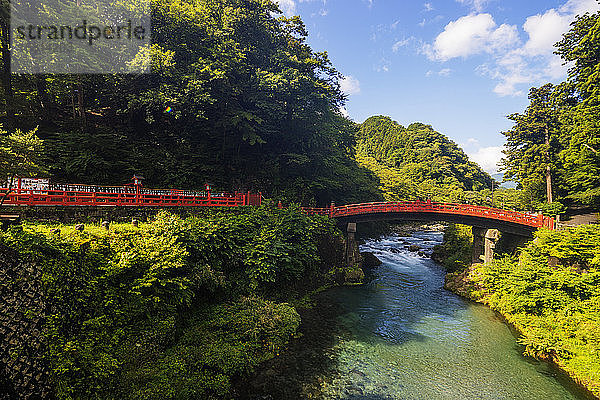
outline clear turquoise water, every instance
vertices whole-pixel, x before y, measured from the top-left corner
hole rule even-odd
[[[365,244],[360,250],[374,252],[384,263],[374,271],[374,279],[367,285],[332,290],[328,295],[343,308],[342,322],[351,333],[350,337],[343,339],[330,355],[337,363],[339,372],[325,391],[325,399],[488,399],[492,400],[511,399],[584,399],[569,383],[560,380],[548,365],[522,356],[522,350],[509,328],[488,308],[467,301],[443,289],[444,270],[430,259],[404,249],[409,244],[418,244],[429,254],[432,247],[441,240],[441,234],[422,232],[407,238],[392,236]]]

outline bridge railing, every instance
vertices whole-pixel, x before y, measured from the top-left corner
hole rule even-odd
[[[120,186],[103,186],[68,184],[53,184],[33,189],[23,189],[19,188],[11,190],[5,200],[3,205],[22,206],[143,206],[166,207],[191,207],[206,206],[233,207],[251,205],[259,206],[262,202],[262,195],[250,193],[221,193],[215,194],[208,191],[201,192],[173,189],[155,189],[145,188],[140,184]],[[494,219],[534,227],[545,227],[554,230],[554,219],[543,216],[482,206],[449,203],[417,202],[381,202],[354,204],[324,208],[303,208],[304,212],[311,215],[324,215],[332,218],[365,214],[404,212],[450,214]],[[0,197],[8,193],[8,188],[0,188]]]
[[[545,227],[550,229],[554,229],[554,221],[552,218],[520,212],[482,206],[450,203],[418,202],[376,202],[374,203],[367,203],[355,204],[325,208],[304,208],[303,210],[310,215],[326,215],[333,218],[357,215],[362,215],[378,213],[411,212],[422,213],[453,214],[458,215],[478,217],[516,223],[522,225],[534,227]]]
[[[158,190],[154,192],[150,190],[136,190],[130,187],[125,187],[125,190],[103,191],[46,190],[11,189],[3,205],[12,206],[140,206],[173,207],[213,206],[222,207],[233,207],[249,205],[260,205],[262,198],[261,194],[245,193],[220,193],[216,195],[209,193],[188,194],[184,191],[172,190]],[[0,187],[0,197],[5,195],[8,189]]]

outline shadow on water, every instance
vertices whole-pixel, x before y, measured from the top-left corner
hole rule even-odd
[[[341,337],[350,337],[349,332],[345,331],[336,318],[343,313],[338,304],[330,301],[321,293],[314,296],[314,307],[307,309],[298,309],[302,320],[299,330],[301,336],[292,341],[289,348],[278,357],[263,364],[260,369],[256,371],[239,391],[241,399],[256,400],[291,400],[309,398],[314,398],[319,395],[323,380],[335,373],[337,363],[333,354],[333,348],[339,341]]]

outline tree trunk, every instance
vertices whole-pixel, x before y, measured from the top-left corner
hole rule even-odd
[[[10,28],[8,19],[0,18],[0,34],[2,66],[1,79],[4,95],[4,101],[6,105],[6,117],[8,122],[11,123],[14,116],[13,105],[14,107],[14,99],[11,72],[11,56],[9,47],[10,39]]]
[[[552,183],[550,159],[550,149],[549,130],[546,124],[545,133],[546,155],[547,159],[546,174],[546,181],[547,203],[553,203],[552,187]]]
[[[547,199],[548,203],[552,203],[553,201],[552,188],[551,167],[548,165],[546,168],[546,185]]]
[[[49,104],[50,104],[47,87],[46,75],[38,75],[36,81],[37,95],[40,106],[41,114],[41,119],[45,122],[49,120],[50,115]]]
[[[81,78],[81,76],[78,76],[77,88],[78,110],[79,116],[81,121],[82,127],[86,127],[86,119],[84,103],[84,99],[83,86]]]

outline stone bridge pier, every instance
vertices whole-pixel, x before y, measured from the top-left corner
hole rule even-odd
[[[483,263],[490,263],[493,259],[495,249],[501,233],[495,229],[489,229],[477,227],[472,227],[473,238],[472,255],[472,264]]]
[[[499,251],[511,251],[525,244],[530,239],[526,236],[505,232],[501,232],[497,229],[492,229],[472,226],[473,239],[471,263],[474,264],[492,262],[497,246],[500,242]],[[346,232],[345,249],[345,265],[352,268],[360,262],[360,254],[358,244],[355,237],[357,230],[357,224],[353,222],[343,224]]]
[[[360,253],[358,245],[355,236],[357,229],[357,223],[348,223],[346,229],[345,252],[345,260],[346,266],[351,268],[355,266],[360,263]]]

